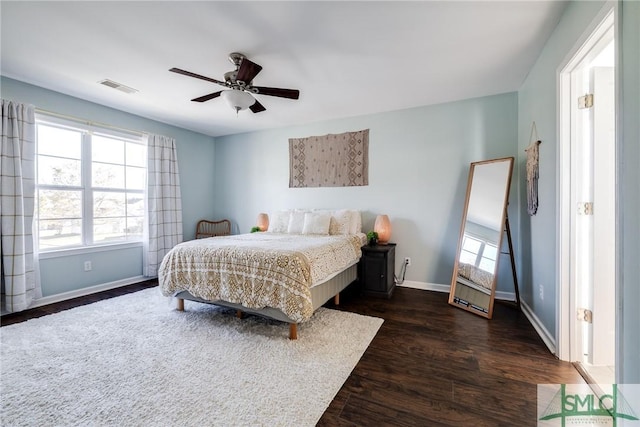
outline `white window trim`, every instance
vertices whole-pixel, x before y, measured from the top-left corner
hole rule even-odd
[[[43,251],[39,252],[38,259],[49,259],[94,253],[122,250],[132,248],[143,247],[143,241],[131,241],[129,242],[107,244],[98,244],[87,246],[77,246]]]
[[[82,244],[57,248],[38,249],[38,259],[49,259],[90,253],[110,251],[144,246],[143,237],[139,240],[133,240],[105,243],[85,243],[93,238],[93,230],[89,229],[91,221],[85,220],[85,215],[93,210],[93,196],[92,191],[109,191],[98,187],[91,187],[91,176],[87,176],[90,169],[82,167],[82,179],[85,184],[81,187],[69,186],[70,189],[81,190],[83,194],[82,219],[82,226],[83,240]],[[91,159],[90,144],[85,143],[86,135],[95,135],[119,138],[146,145],[146,134],[134,131],[130,131],[105,125],[96,124],[86,121],[42,111],[35,113],[36,125],[41,124],[82,131],[82,161],[84,162],[86,157]],[[58,186],[40,185],[36,181],[36,191],[40,188],[56,187]],[[84,153],[85,147],[89,147],[89,154]],[[40,222],[37,215],[33,224]]]

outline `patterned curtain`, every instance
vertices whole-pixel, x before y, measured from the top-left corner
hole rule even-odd
[[[156,277],[158,268],[164,256],[172,248],[183,240],[182,227],[181,193],[175,139],[158,135],[149,135],[148,139],[147,202],[147,220],[148,248],[146,252],[144,275],[150,277]]]
[[[33,106],[2,100],[2,112],[0,162],[0,236],[1,281],[3,308],[8,312],[15,312],[27,309],[35,299],[42,296],[37,278],[34,257],[33,221],[35,194],[35,119]]]

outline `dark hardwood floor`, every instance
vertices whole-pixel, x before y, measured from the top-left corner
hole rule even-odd
[[[158,286],[158,282],[155,279],[96,293],[44,306],[26,310],[21,312],[2,315],[0,322],[1,326],[5,326],[54,313],[89,304],[102,300],[115,297],[142,290],[151,287]]]
[[[319,426],[521,426],[536,425],[536,385],[542,383],[584,383],[583,379],[570,363],[558,361],[548,350],[524,315],[511,306],[496,303],[493,320],[488,320],[448,305],[447,294],[398,287],[390,300],[361,295],[355,283],[342,294],[340,307],[328,302],[328,307],[379,317],[385,320],[373,341],[318,423]],[[155,286],[157,282],[153,280],[1,317],[3,326]]]
[[[551,354],[523,313],[508,304],[496,303],[492,321],[448,305],[448,294],[398,287],[390,300],[364,296],[355,292],[341,297],[340,309],[382,318],[384,322],[375,338],[319,422],[318,426],[501,426],[537,426],[537,384],[584,383],[583,379],[570,363],[560,361]]]

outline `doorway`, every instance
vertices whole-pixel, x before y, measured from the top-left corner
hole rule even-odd
[[[559,304],[558,357],[573,362],[590,383],[606,385],[615,383],[615,259],[616,253],[615,212],[616,206],[615,193],[615,50],[613,10],[609,10],[560,73],[560,137],[559,202],[560,208],[559,249],[560,292]]]

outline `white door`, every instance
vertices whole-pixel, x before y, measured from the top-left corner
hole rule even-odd
[[[589,94],[589,101],[576,101],[576,143],[574,153],[576,157],[575,185],[577,202],[575,220],[575,280],[579,323],[578,345],[581,357],[576,360],[584,364],[584,368],[598,378],[605,378],[608,368],[612,376],[615,357],[615,162],[615,88],[613,67],[593,66],[589,64],[576,72],[577,88],[584,86]],[[588,107],[577,107],[585,102],[594,103]]]
[[[615,207],[615,94],[614,67],[592,67],[590,76],[592,92],[594,96],[594,104],[592,108],[593,163],[593,248],[592,313],[591,344],[586,362],[595,366],[614,366],[615,360]]]
[[[593,31],[560,73],[560,139],[559,143],[560,223],[559,259],[560,271],[560,300],[559,355],[562,359],[580,363],[591,377],[600,384],[614,383],[615,339],[615,87],[615,73],[613,13],[609,13]]]

